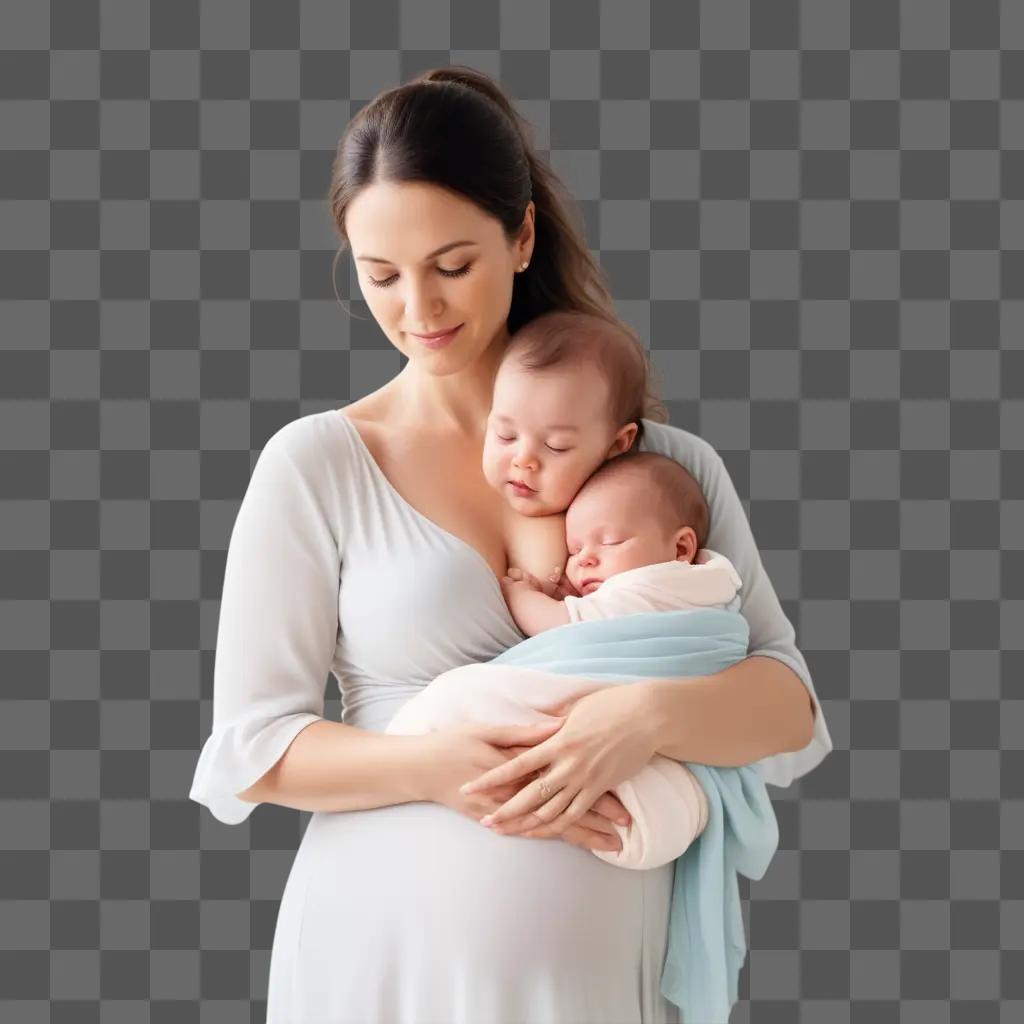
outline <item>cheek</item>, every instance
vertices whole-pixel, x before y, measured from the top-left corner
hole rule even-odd
[[[386,289],[376,289],[371,284],[361,288],[363,297],[372,316],[384,327],[388,327],[395,318],[394,311],[396,304],[393,298],[388,295]]]
[[[485,444],[482,460],[482,468],[485,478],[492,484],[499,474],[500,466],[500,461],[496,452],[490,447]]]

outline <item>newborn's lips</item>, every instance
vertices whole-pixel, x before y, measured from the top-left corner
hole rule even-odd
[[[580,583],[579,589],[581,592],[591,583],[597,583],[599,584],[604,581],[597,578],[586,578]]]
[[[523,482],[524,481],[514,479],[509,481],[512,485],[517,486],[523,488],[527,490],[533,491],[536,490]]]

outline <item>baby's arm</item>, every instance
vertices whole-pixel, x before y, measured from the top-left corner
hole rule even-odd
[[[520,630],[527,635],[531,636],[569,622],[569,614],[564,602],[549,597],[530,582],[528,577],[517,580],[507,576],[502,581],[502,590],[509,609]]]
[[[534,575],[541,580],[546,580],[552,572],[553,567],[564,568],[568,559],[564,512],[538,517],[527,517],[510,509],[505,527],[507,564]]]

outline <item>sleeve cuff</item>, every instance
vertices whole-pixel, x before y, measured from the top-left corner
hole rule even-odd
[[[236,722],[210,735],[203,747],[198,761],[189,798],[208,807],[213,816],[225,824],[238,824],[246,820],[258,803],[240,799],[236,794],[246,789],[258,780],[278,761],[301,730],[321,718],[314,713],[299,713],[282,717]]]

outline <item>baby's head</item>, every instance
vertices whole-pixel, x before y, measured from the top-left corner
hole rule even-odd
[[[554,311],[531,320],[509,340],[496,376],[484,447],[483,468],[486,478],[511,506],[526,516],[542,516],[565,511],[585,480],[602,462],[638,446],[643,435],[643,415],[649,396],[649,366],[642,342],[627,326],[601,317],[577,312]]]
[[[706,542],[709,525],[709,509],[696,479],[673,458],[650,452],[638,452],[614,458],[603,465],[586,481],[566,512],[566,538],[569,557],[564,574],[582,596],[594,592],[604,580],[624,571],[666,561],[692,561]]]

